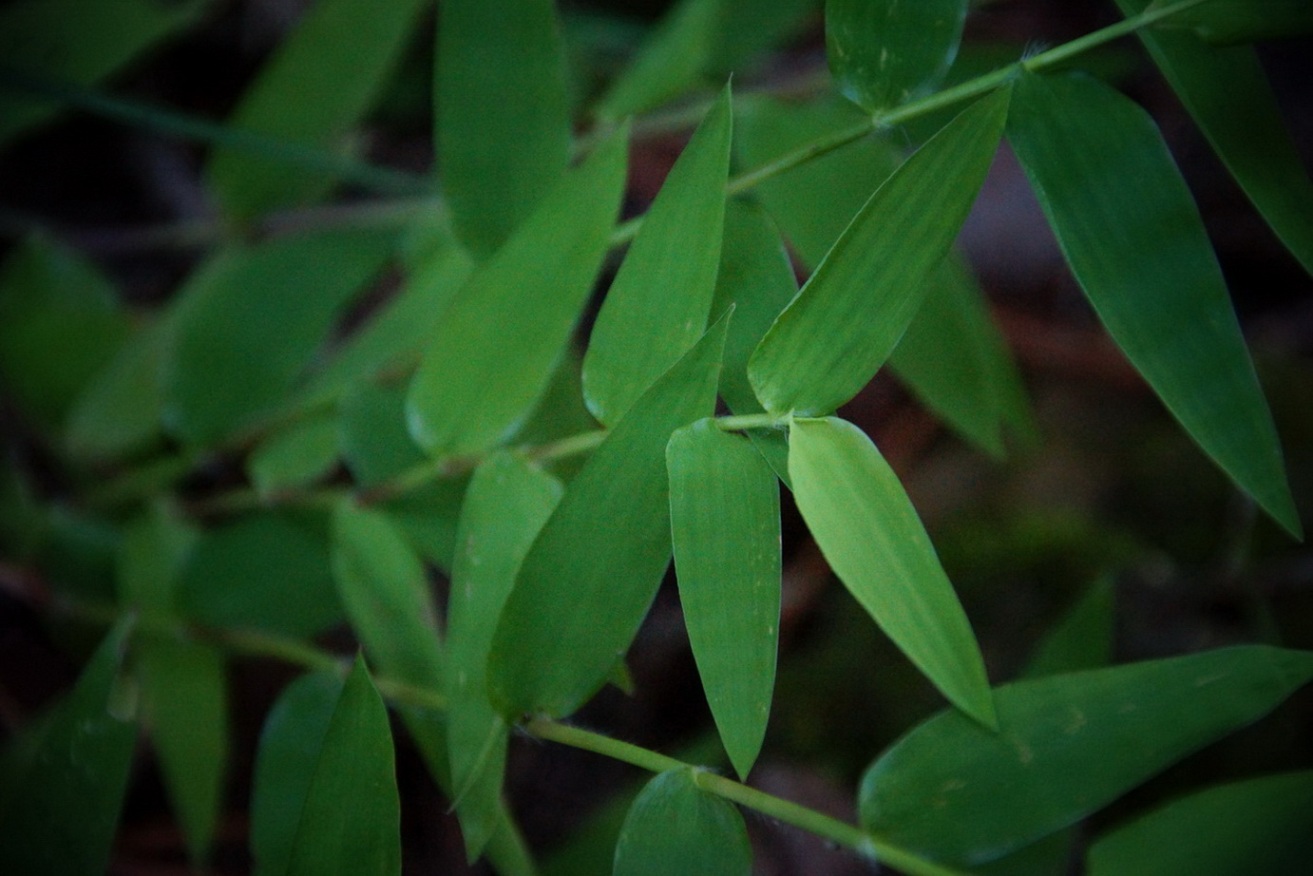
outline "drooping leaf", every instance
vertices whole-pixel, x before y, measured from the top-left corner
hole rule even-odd
[[[455,228],[463,242],[480,258],[491,254],[525,221],[562,175],[570,155],[571,135],[563,44],[553,0],[445,0],[439,7],[434,87],[436,139],[440,172]]]
[[[1094,842],[1086,857],[1090,876],[1222,876],[1238,873],[1296,873],[1306,868],[1313,852],[1313,772],[1303,771],[1267,776],[1220,785],[1177,798],[1123,826],[1114,829]]]
[[[666,14],[626,69],[611,85],[594,110],[598,119],[614,121],[651,109],[686,91],[707,68],[715,54],[726,0],[679,0]]]
[[[320,0],[311,7],[288,38],[280,46],[227,120],[232,127],[302,145],[337,148],[340,140],[360,121],[384,85],[406,45],[425,0],[392,0],[383,4],[362,0]],[[319,171],[299,168],[249,152],[220,148],[214,153],[206,169],[207,180],[228,214],[238,218],[249,218],[279,207],[311,200],[331,187],[332,180]]]
[[[205,444],[227,437],[282,401],[350,298],[382,267],[394,245],[391,232],[332,229],[223,251],[195,272],[180,292],[173,314],[173,344],[163,369],[168,427],[189,444]]]
[[[1188,32],[1142,29],[1137,32],[1155,62],[1227,168],[1275,232],[1308,273],[1313,274],[1313,187],[1281,117],[1280,110],[1255,52],[1247,46],[1210,47]],[[1309,29],[1313,33],[1313,5],[1299,0],[1292,2],[1241,3],[1212,0],[1200,10],[1187,10],[1184,15],[1225,15],[1227,8],[1250,11],[1256,19],[1276,22],[1279,9],[1300,10]],[[1117,0],[1124,14],[1143,12],[1148,0]]]
[[[649,782],[634,801],[625,820],[615,851],[614,876],[671,876],[688,872],[695,861],[697,872],[706,876],[747,876],[752,870],[752,854],[743,817],[732,803],[700,790],[692,769],[679,769],[660,773]]]
[[[654,597],[670,558],[669,496],[664,463],[664,448],[673,430],[712,413],[726,326],[724,317],[678,362],[644,394],[591,457],[574,480],[524,560],[495,632],[489,662],[489,690],[497,709],[508,718],[539,710],[558,716],[575,710],[603,683],[618,656],[628,647]]]
[[[479,267],[451,304],[423,357],[407,397],[407,416],[412,435],[425,450],[436,456],[480,451],[507,437],[531,410],[547,384],[586,301],[605,254],[624,183],[626,133],[622,130],[603,143],[583,165],[563,178],[494,257]]]
[[[798,508],[834,572],[891,639],[956,707],[986,726],[995,726],[994,708],[983,661],[971,627],[920,520],[896,476],[870,440],[855,426],[834,418],[814,420],[796,419],[791,423],[789,467]]]
[[[1008,90],[1003,90],[972,105],[909,158],[872,196],[759,345],[749,362],[749,376],[764,408],[775,413],[826,414],[852,397],[868,382],[897,343],[922,301],[926,278],[946,255],[993,157],[1007,112]]]
[[[1023,677],[1031,678],[1103,667],[1109,663],[1113,646],[1115,613],[1113,581],[1107,576],[1101,576],[1081,596],[1046,634],[1031,657]]]
[[[27,740],[28,750],[16,752],[0,803],[0,872],[33,876],[98,876],[106,870],[126,788],[136,735],[132,711],[118,701],[118,674],[127,635],[127,622],[121,622],[108,633],[84,669],[75,687],[43,720],[36,736]]]
[[[600,422],[613,427],[639,396],[696,342],[705,329],[715,290],[724,218],[724,187],[729,164],[732,125],[730,88],[726,86],[668,175],[605,298],[591,334],[583,365],[583,388],[589,409]]]
[[[765,734],[774,684],[779,631],[781,570],[779,488],[771,467],[746,438],[720,431],[711,420],[703,420],[675,431],[667,447],[673,551],[686,627],[710,708],[729,757],[740,777],[746,778],[759,752]]]
[[[1111,335],[1192,438],[1244,490],[1291,534],[1302,529],[1286,480],[1279,441],[1217,263],[1193,201],[1151,118],[1132,102],[1100,82],[1075,75],[1046,76],[1026,75],[1019,80],[1007,132],[1075,275]]]
[[[287,489],[301,487],[312,483],[327,474],[339,457],[338,422],[331,412],[322,412],[301,419],[273,432],[258,445],[247,460],[247,470],[253,484],[261,495],[270,496]]]
[[[1164,28],[1192,27],[1207,41],[1222,44],[1232,44],[1303,35],[1313,33],[1313,9],[1304,0],[1210,0],[1210,2],[1184,9],[1162,22]]]
[[[482,464],[473,477],[462,509],[449,605],[448,742],[455,802],[469,859],[476,860],[503,817],[500,801],[509,728],[489,701],[486,684],[488,655],[497,621],[526,552],[558,502],[563,488],[555,479],[511,453],[496,453]]]
[[[168,318],[159,318],[126,341],[109,362],[89,380],[72,404],[67,414],[64,443],[69,453],[77,458],[104,459],[125,456],[147,448],[161,436],[164,404],[161,371],[165,353],[170,339]]]
[[[826,49],[830,70],[841,93],[870,113],[878,113],[926,93],[941,81],[956,56],[968,8],[968,0],[921,0],[909,3],[898,0],[827,0],[825,9]]]
[[[954,864],[970,866],[989,861],[1073,823],[1196,749],[1261,717],[1313,677],[1313,655],[1263,646],[1241,646],[1181,657],[1018,682],[998,688],[994,694],[1000,730],[992,733],[953,711],[942,713],[910,731],[871,766],[863,778],[859,800],[863,826],[895,843]]]

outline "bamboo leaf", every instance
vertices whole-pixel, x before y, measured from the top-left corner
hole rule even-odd
[[[478,269],[447,310],[411,384],[407,401],[407,417],[413,437],[432,455],[469,453],[484,450],[507,437],[532,409],[547,384],[576,323],[604,258],[624,183],[626,133],[622,130],[600,146],[581,167],[565,177],[495,256]]]
[[[752,854],[743,818],[733,804],[699,789],[692,769],[678,769],[661,773],[648,782],[633,803],[625,820],[616,846],[614,876],[672,876],[689,872],[690,862],[696,862],[696,871],[705,876],[747,876],[752,870]]]
[[[495,707],[508,718],[539,711],[559,716],[574,711],[600,686],[637,631],[670,560],[669,496],[664,464],[664,448],[673,430],[712,413],[726,326],[724,317],[678,362],[644,394],[584,465],[526,556],[495,632],[489,662],[489,688]],[[595,607],[604,605],[607,611],[599,615]]]
[[[1162,22],[1162,28],[1188,27],[1195,29],[1207,41],[1223,44],[1230,44],[1304,35],[1313,33],[1313,9],[1303,0],[1211,0],[1200,6],[1184,9]]]
[[[164,404],[161,370],[170,338],[168,318],[158,318],[125,342],[105,367],[90,379],[73,402],[67,414],[64,443],[70,455],[84,459],[102,460],[126,456],[146,448],[161,436]]]
[[[1286,480],[1278,438],[1226,290],[1226,286],[1193,201],[1151,118],[1132,102],[1095,80],[1074,76],[1025,76],[1020,79],[1007,131],[1075,275],[1111,335],[1192,438],[1244,490],[1292,535],[1302,529]]]
[[[533,212],[564,172],[571,149],[571,125],[566,90],[566,68],[560,27],[552,0],[445,0],[439,7],[434,93],[437,149],[444,189],[460,239],[480,258],[495,251]]]
[[[834,418],[816,420],[796,419],[791,424],[789,466],[795,498],[805,521],[834,572],[891,639],[952,703],[983,725],[995,726],[994,708],[984,666],[972,629],[921,523],[899,481],[874,445],[856,426]]]
[[[749,773],[764,739],[774,685],[779,630],[781,573],[779,489],[772,469],[747,439],[721,431],[708,419],[675,431],[665,451],[669,475],[672,540],[681,602],[692,649],[713,716],[730,759],[742,779]]]
[[[911,3],[894,0],[827,0],[825,8],[826,52],[832,74],[841,93],[870,113],[877,113],[927,93],[942,80],[956,56],[966,16],[968,0],[923,0]]]
[[[1313,270],[1313,187],[1290,135],[1282,121],[1280,110],[1255,52],[1248,46],[1210,47],[1188,32],[1142,29],[1137,34],[1217,154],[1280,239],[1310,275]],[[1243,4],[1260,19],[1271,19],[1276,3]],[[1143,12],[1148,0],[1117,0],[1125,15]],[[1297,0],[1286,8],[1299,8],[1313,32],[1313,4]],[[1228,4],[1213,0],[1197,13],[1209,16],[1222,11]]]
[[[605,425],[614,425],[640,395],[696,342],[704,331],[715,290],[724,220],[724,187],[729,164],[732,123],[730,90],[728,84],[707,114],[666,179],[605,298],[591,334],[583,365],[583,387],[590,412]]]
[[[457,539],[458,549],[453,566],[448,628],[449,668],[448,674],[449,714],[448,744],[453,786],[468,857],[476,860],[502,819],[501,792],[509,728],[489,702],[486,683],[488,656],[497,622],[525,554],[561,497],[562,487],[555,479],[514,455],[498,452],[482,464],[473,477],[463,506]]]
[[[595,114],[599,119],[613,121],[654,108],[682,93],[706,70],[717,50],[725,0],[681,0],[669,10],[624,72],[613,82],[596,107]]]
[[[874,193],[758,347],[749,363],[749,374],[760,401],[769,412],[826,414],[856,394],[871,378],[893,349],[922,301],[927,276],[946,255],[992,159],[1008,109],[1007,89],[981,100],[963,112],[916,152]]]
[[[322,413],[299,420],[273,432],[253,450],[246,463],[250,479],[260,494],[267,497],[287,489],[305,486],[323,477],[337,462],[339,452],[337,419],[330,413]]]
[[[1017,682],[995,690],[1000,731],[991,733],[958,713],[944,712],[913,729],[877,760],[863,777],[859,798],[862,826],[896,844],[963,866],[979,865],[1071,824],[1195,750],[1263,716],[1313,677],[1313,655],[1263,646],[1241,646],[1187,656]]]
[[[283,42],[227,120],[232,127],[302,145],[334,147],[357,124],[371,106],[407,44],[425,0],[394,0],[381,4],[363,0],[321,0],[311,7],[289,37]],[[210,185],[229,214],[242,219],[317,197],[332,184],[321,172],[297,169],[247,151],[216,149],[205,171]]]
[[[1023,677],[1031,678],[1103,667],[1110,662],[1114,637],[1115,611],[1113,581],[1106,575],[1097,579],[1049,630],[1032,655]]]
[[[1313,771],[1300,771],[1273,775],[1220,785],[1179,797],[1125,825],[1108,832],[1093,843],[1086,857],[1090,876],[1223,876],[1236,873],[1296,873],[1308,865],[1313,825]]]

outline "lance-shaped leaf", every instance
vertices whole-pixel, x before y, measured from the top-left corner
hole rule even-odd
[[[716,52],[726,0],[681,0],[671,8],[646,41],[630,65],[612,84],[594,111],[603,120],[617,120],[655,107],[685,91],[705,70]]]
[[[417,442],[433,456],[481,451],[507,437],[529,413],[546,386],[584,306],[606,253],[625,179],[626,133],[623,129],[600,146],[581,167],[566,175],[499,251],[476,271],[448,308],[410,386],[406,409],[410,429]]]
[[[743,818],[734,804],[699,789],[693,769],[676,769],[661,773],[648,782],[632,804],[623,824],[615,852],[614,876],[673,876],[686,872],[696,861],[696,872],[705,876],[747,876],[752,870],[752,852]]]
[[[103,459],[124,456],[146,448],[161,435],[164,402],[161,379],[161,369],[169,340],[168,318],[161,317],[138,331],[86,385],[71,406],[67,414],[64,444],[70,454],[80,458]]]
[[[773,470],[748,439],[722,431],[708,419],[676,431],[667,446],[672,540],[681,603],[690,642],[711,711],[730,759],[741,778],[747,776],[764,739],[774,685],[779,626],[781,574],[779,488]]]
[[[436,142],[443,187],[459,237],[476,255],[485,256],[496,250],[531,213],[565,170],[572,144],[563,43],[553,0],[445,0],[439,7],[434,87]]]
[[[500,799],[509,729],[489,701],[486,684],[488,655],[500,612],[513,586],[521,561],[559,500],[563,488],[557,480],[514,455],[499,452],[478,468],[468,488],[459,526],[449,606],[448,745],[455,802],[469,859],[476,860],[502,818]]]
[[[1293,535],[1302,529],[1286,480],[1278,438],[1214,254],[1195,205],[1151,118],[1135,104],[1099,81],[1075,75],[1045,76],[1026,75],[1018,83],[1007,132],[1074,273],[1108,331],[1192,438],[1257,503]]]
[[[664,449],[673,430],[712,413],[727,320],[722,317],[695,346],[643,395],[594,453],[574,480],[524,560],[494,635],[489,665],[489,691],[498,710],[512,719],[524,713],[541,711],[559,716],[573,711],[598,689],[633,638],[655,594],[671,557],[669,498]]]
[[[11,771],[7,769],[0,801],[0,872],[36,876],[98,876],[106,870],[126,788],[136,734],[132,716],[117,701],[117,677],[128,629],[123,621],[110,631],[89,661],[72,691],[44,718],[27,750],[15,752]]]
[[[1210,2],[1184,9],[1160,23],[1163,28],[1189,27],[1194,29],[1207,41],[1223,44],[1230,44],[1304,35],[1313,33],[1313,8],[1303,0],[1210,0]]]
[[[925,93],[940,82],[956,57],[968,8],[968,0],[921,0],[909,3],[904,0],[827,0],[825,8],[826,50],[830,70],[841,93],[869,112],[877,113]]]
[[[425,0],[392,0],[382,4],[364,0],[321,0],[310,8],[291,35],[281,44],[227,121],[232,127],[301,145],[332,147],[357,124],[371,106],[407,44]],[[332,184],[321,171],[306,170],[247,151],[220,149],[215,152],[207,168],[208,181],[229,214],[244,218],[315,197]]]
[[[871,766],[863,778],[859,798],[862,825],[890,841],[955,864],[970,866],[994,859],[1075,822],[1195,750],[1263,716],[1313,677],[1313,654],[1259,646],[1241,646],[1181,657],[1018,682],[995,690],[1000,731],[990,732],[955,712],[943,712],[909,732]]]
[[[1279,108],[1254,50],[1246,46],[1223,48],[1207,46],[1191,33],[1171,30],[1142,29],[1137,32],[1155,62],[1211,144],[1217,154],[1280,239],[1311,275],[1313,264],[1313,186],[1281,117]],[[1127,16],[1144,11],[1149,0],[1117,0]],[[1301,8],[1313,27],[1313,4],[1297,0],[1292,5]],[[1251,9],[1264,8],[1259,17],[1271,16],[1273,3],[1252,3]],[[1226,4],[1213,0],[1203,8],[1214,11]]]
[[[273,432],[253,450],[246,464],[251,481],[262,496],[272,496],[280,491],[308,485],[325,475],[335,464],[339,455],[338,422],[331,412],[321,412],[289,424]]]
[[[772,413],[826,414],[853,397],[873,376],[897,343],[922,301],[927,277],[946,255],[973,201],[998,144],[1007,112],[1009,92],[1005,90],[984,98],[963,112],[917,151],[870,198],[787,309],[780,315],[751,358],[748,372],[761,403]]]
[[[1237,873],[1296,873],[1307,868],[1313,843],[1313,771],[1299,771],[1262,777],[1217,786],[1178,798],[1099,838],[1088,851],[1087,864],[1090,876],[1225,876]]]
[[[816,420],[796,419],[791,423],[789,466],[795,498],[805,521],[834,572],[891,639],[953,704],[984,725],[995,726],[994,708],[981,654],[969,623],[916,512],[893,471],[864,433],[843,420],[831,418]]]
[[[729,162],[732,125],[730,90],[728,84],[703,120],[665,180],[607,294],[592,331],[583,365],[583,386],[588,407],[601,423],[614,426],[639,396],[695,343],[704,332],[715,289],[724,219],[725,183]]]
[[[1024,677],[1035,677],[1102,667],[1110,663],[1115,629],[1115,613],[1113,581],[1106,575],[1096,580],[1049,630],[1039,644],[1026,667]]]

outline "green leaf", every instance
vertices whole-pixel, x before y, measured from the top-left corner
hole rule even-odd
[[[358,507],[352,500],[343,500],[335,510],[333,520],[332,570],[338,593],[354,632],[379,670],[390,678],[423,688],[440,689],[442,685],[443,657],[438,636],[437,614],[423,565],[388,514]]]
[[[592,331],[583,365],[583,386],[588,408],[606,426],[617,423],[637,398],[696,342],[705,330],[715,290],[724,220],[725,182],[729,164],[732,124],[730,88],[726,85],[665,180],[607,294]]]
[[[634,801],[626,818],[616,847],[614,869],[615,876],[673,876],[688,872],[692,862],[696,862],[696,871],[704,876],[746,876],[752,872],[752,854],[743,818],[733,804],[700,790],[692,769],[676,769],[659,774],[646,785]]]
[[[703,420],[674,432],[667,447],[673,549],[686,628],[710,708],[730,759],[741,778],[746,778],[760,750],[766,729],[774,685],[779,632],[781,567],[779,489],[771,467],[747,439],[721,431],[712,420]]]
[[[208,4],[203,0],[161,3],[156,0],[20,0],[6,4],[0,14],[0,55],[6,67],[53,81],[88,85],[114,74],[147,50],[193,22]],[[41,98],[27,97],[6,88],[0,90],[0,144],[21,131],[43,122],[58,112],[59,106]]]
[[[1115,630],[1115,611],[1113,582],[1110,576],[1104,575],[1094,582],[1046,634],[1032,655],[1023,676],[1029,678],[1103,667],[1110,662]]]
[[[968,5],[967,0],[922,0],[910,3],[897,0],[827,0],[825,8],[826,50],[830,70],[841,93],[870,113],[877,113],[926,94],[942,80],[954,60],[960,42]]]
[[[444,0],[439,7],[434,93],[437,150],[444,190],[459,237],[477,256],[484,257],[498,249],[533,212],[563,174],[570,156],[571,134],[563,43],[553,0]]]
[[[525,554],[558,502],[563,488],[557,480],[510,453],[495,453],[478,468],[470,484],[460,519],[449,606],[448,742],[453,788],[469,860],[477,859],[503,817],[500,798],[509,729],[490,703],[486,684],[488,656],[497,622]]]
[[[33,748],[17,752],[13,771],[7,778],[0,818],[0,872],[30,876],[98,876],[106,871],[128,779],[136,735],[134,721],[116,708],[118,675],[127,636],[128,624],[122,621],[109,632],[84,669],[75,687],[43,720],[36,736],[27,741]]]
[[[581,705],[603,682],[617,658],[628,647],[654,597],[670,558],[669,500],[663,453],[670,434],[681,426],[712,413],[727,320],[722,317],[693,348],[644,394],[585,464],[525,558],[494,635],[488,671],[490,693],[499,712],[512,719],[528,711],[564,715]]]
[[[170,429],[189,444],[207,444],[226,437],[271,410],[283,400],[349,300],[383,267],[393,246],[392,232],[329,230],[223,251],[194,273],[179,294],[173,317],[174,343],[164,367],[165,415]]]
[[[118,545],[116,561],[117,597],[122,606],[140,612],[144,617],[169,621],[176,619],[176,596],[179,573],[196,545],[198,531],[163,508],[157,507],[126,528]]]
[[[164,403],[161,370],[170,339],[168,318],[160,318],[141,329],[127,341],[98,373],[91,377],[73,402],[67,414],[64,443],[69,453],[77,458],[98,460],[125,456],[141,451],[159,439],[162,429]]]
[[[1072,75],[1048,77],[1025,75],[1019,81],[1007,132],[1073,271],[1110,334],[1193,439],[1244,490],[1289,532],[1297,536],[1302,529],[1286,480],[1279,441],[1226,290],[1225,283],[1193,201],[1151,118],[1132,102],[1096,80]]]
[[[1280,239],[1311,275],[1313,266],[1313,186],[1281,117],[1280,110],[1255,52],[1249,47],[1216,48],[1204,45],[1192,34],[1174,31],[1141,29],[1137,32],[1148,51],[1217,154]],[[1278,3],[1229,3],[1213,0],[1197,10],[1186,10],[1185,15],[1215,15],[1231,8],[1248,7],[1260,20],[1272,20]],[[1299,9],[1313,33],[1313,5],[1301,0],[1283,5],[1290,9]],[[1131,15],[1143,11],[1148,0],[1117,0],[1124,14]]]
[[[298,511],[263,511],[250,514],[203,534],[180,572],[177,596],[180,614],[198,622],[219,627],[245,626],[297,636],[310,636],[341,622],[343,615],[330,572],[328,534],[324,515]]]
[[[1267,776],[1212,787],[1176,799],[1099,838],[1088,851],[1088,872],[1093,876],[1225,876],[1237,873],[1297,873],[1307,867],[1313,830],[1313,771],[1302,771]]]
[[[749,376],[763,406],[774,413],[825,414],[851,398],[868,382],[895,346],[923,300],[926,279],[947,253],[992,159],[1007,111],[1009,91],[1005,89],[972,105],[916,152],[874,193],[761,343],[749,363]]]
[[[707,66],[711,73],[721,78],[737,70],[747,70],[761,65],[762,55],[785,44],[809,27],[820,0],[722,0],[719,27]]]
[[[184,830],[191,861],[201,867],[208,856],[220,812],[228,746],[224,665],[222,655],[213,648],[187,641],[151,637],[140,640],[134,654],[144,709],[172,805]]]
[[[669,10],[624,72],[613,82],[596,107],[595,114],[599,119],[613,121],[654,108],[686,91],[706,69],[717,51],[725,0],[681,0]]]
[[[337,419],[329,412],[323,412],[291,423],[271,433],[253,450],[246,463],[248,474],[260,495],[266,497],[272,496],[283,490],[306,486],[326,475],[334,466],[339,455]]]
[[[575,326],[609,246],[609,238],[624,185],[626,132],[622,130],[603,143],[583,165],[562,179],[495,256],[478,268],[447,310],[411,384],[407,401],[407,417],[414,439],[433,456],[483,451],[509,435],[531,410],[548,383]]]
[[[999,687],[994,695],[1001,730],[992,733],[953,711],[942,713],[912,730],[876,761],[863,777],[859,799],[862,825],[888,841],[958,865],[970,866],[989,861],[1075,822],[1195,750],[1263,716],[1313,677],[1313,655],[1263,646],[1241,646],[1181,657],[1024,681]]]
[[[791,424],[789,466],[795,498],[805,521],[834,572],[891,639],[955,706],[987,727],[995,726],[994,707],[981,655],[969,623],[916,512],[895,475],[871,441],[857,427],[836,418],[816,420],[795,419]]]
[[[1206,41],[1228,44],[1313,34],[1313,8],[1304,0],[1210,0],[1210,2],[1182,10],[1159,24],[1164,28],[1189,27],[1195,29]]]
[[[383,4],[362,0],[318,0],[278,49],[227,120],[232,127],[302,145],[333,147],[356,125],[373,103],[411,37],[418,15],[427,4],[424,0],[392,0]],[[247,151],[216,149],[205,171],[210,185],[228,214],[242,219],[317,197],[332,184],[321,172],[296,168]]]

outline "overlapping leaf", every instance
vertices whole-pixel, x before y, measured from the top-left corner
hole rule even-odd
[[[300,487],[314,482],[327,473],[336,463],[339,453],[337,418],[327,411],[292,423],[270,434],[247,458],[247,470],[253,484],[262,495],[269,496],[286,489]]]
[[[161,370],[170,339],[168,317],[160,317],[141,329],[121,347],[110,361],[89,380],[72,404],[67,415],[64,443],[69,453],[80,458],[104,459],[124,456],[146,448],[161,436],[164,404]]]
[[[616,846],[614,876],[677,876],[688,872],[691,865],[703,876],[747,876],[752,870],[752,854],[743,818],[733,804],[698,789],[692,769],[677,769],[658,774],[646,785],[631,805]]]
[[[703,73],[715,55],[725,0],[680,0],[666,14],[629,66],[611,85],[595,109],[595,114],[602,119],[617,120],[655,107],[681,93]]]

